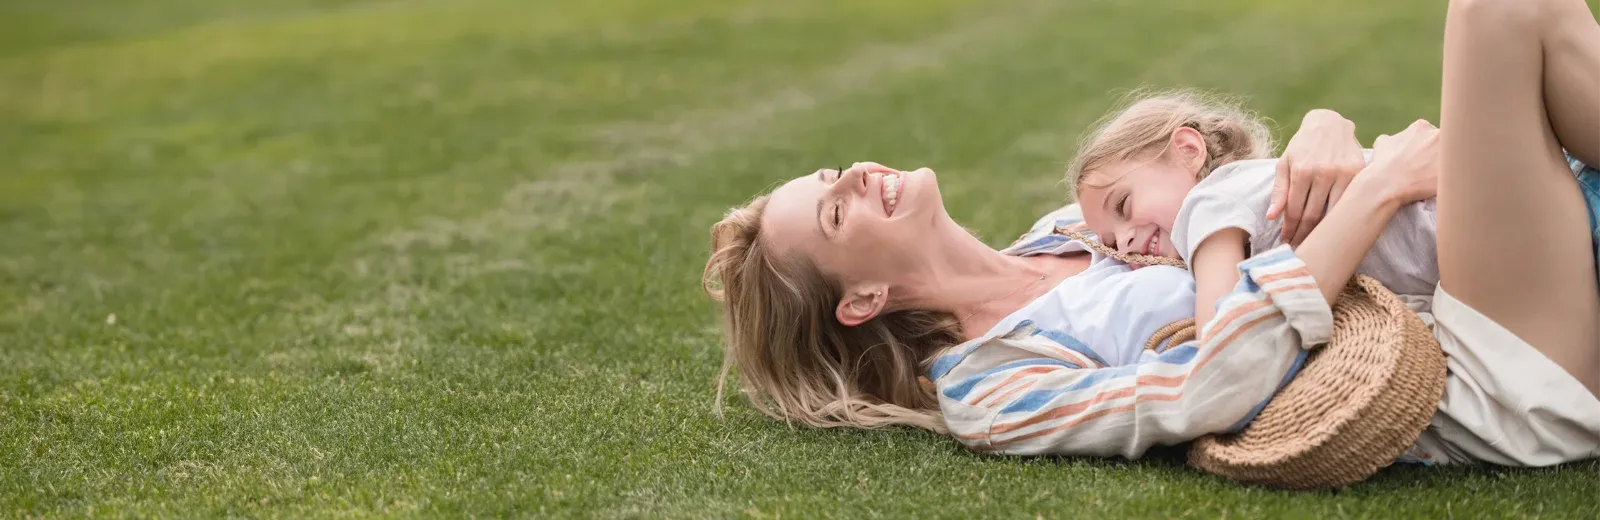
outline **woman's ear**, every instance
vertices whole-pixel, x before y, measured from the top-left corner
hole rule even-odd
[[[1204,138],[1197,129],[1186,126],[1181,126],[1172,133],[1169,149],[1173,151],[1178,162],[1188,170],[1198,173],[1201,167],[1206,163],[1208,156]]]
[[[846,293],[836,309],[836,318],[841,324],[853,327],[870,320],[882,312],[887,302],[886,287],[882,285],[854,287]]]

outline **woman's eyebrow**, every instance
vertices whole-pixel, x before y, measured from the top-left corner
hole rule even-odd
[[[829,237],[829,236],[823,223],[823,211],[827,198],[819,196],[816,205],[814,220],[820,233],[825,237]]]
[[[819,233],[826,238],[831,238],[826,228],[823,223],[823,212],[827,197],[819,196],[816,205],[815,215],[814,219],[816,223]],[[826,169],[820,169],[815,172],[819,182],[827,183],[824,173],[830,170]],[[843,173],[842,169],[838,170],[833,170]]]

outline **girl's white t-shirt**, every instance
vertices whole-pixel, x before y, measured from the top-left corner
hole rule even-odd
[[[1191,261],[1198,245],[1211,235],[1224,229],[1237,228],[1249,234],[1249,254],[1253,257],[1285,244],[1281,237],[1282,219],[1270,220],[1266,218],[1276,173],[1277,158],[1233,162],[1220,167],[1189,191],[1178,214],[1171,233],[1172,243],[1186,262]],[[1432,295],[1439,281],[1437,250],[1435,200],[1430,199],[1401,207],[1389,222],[1357,269],[1357,273],[1373,277],[1395,293],[1403,295]]]

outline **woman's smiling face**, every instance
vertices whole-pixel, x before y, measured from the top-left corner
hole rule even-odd
[[[825,169],[790,181],[773,192],[763,218],[762,235],[781,254],[805,257],[832,281],[845,286],[864,282],[893,283],[925,246],[917,239],[925,238],[939,219],[947,219],[934,173],[929,169],[901,172],[886,168],[857,167],[843,171]]]

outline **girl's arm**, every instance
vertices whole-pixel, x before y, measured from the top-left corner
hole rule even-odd
[[[1390,220],[1398,210],[1400,203],[1392,194],[1389,179],[1391,167],[1375,164],[1371,175],[1357,178],[1348,188],[1349,200],[1330,213],[1317,229],[1295,250],[1330,306],[1335,301]],[[1209,324],[1216,315],[1218,301],[1233,291],[1240,279],[1239,264],[1248,257],[1248,235],[1244,229],[1228,228],[1213,233],[1197,246],[1189,263],[1196,282],[1195,319],[1198,324]],[[1206,338],[1212,328],[1201,328],[1201,337]]]
[[[1240,279],[1238,265],[1248,257],[1248,235],[1244,229],[1230,228],[1212,234],[1199,244],[1192,256],[1191,269],[1196,281],[1195,321],[1201,324],[1209,323],[1215,316],[1219,300],[1231,292]]]
[[[1437,129],[1422,120],[1394,137],[1382,136],[1375,145],[1374,162],[1344,190],[1350,195],[1348,203],[1332,210],[1316,231],[1295,249],[1331,306],[1380,235],[1402,204],[1431,197],[1436,189]],[[1243,229],[1231,228],[1214,232],[1196,247],[1190,262],[1196,281],[1196,321],[1207,324],[1215,315],[1218,300],[1231,291],[1240,278],[1236,265],[1247,256],[1249,235]]]

